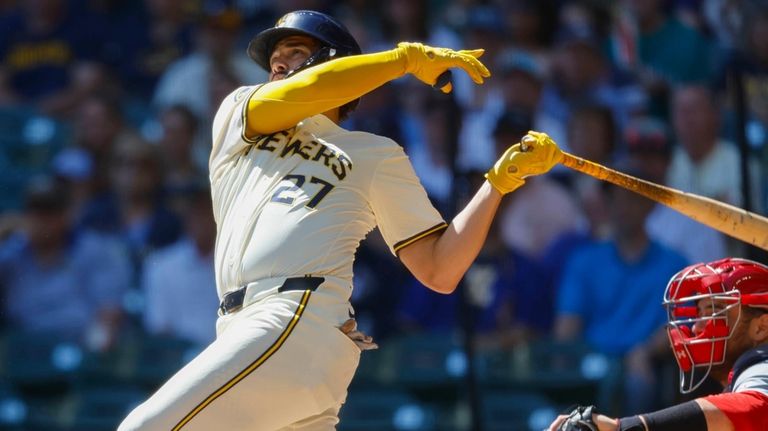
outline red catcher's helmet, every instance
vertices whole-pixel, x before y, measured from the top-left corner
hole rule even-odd
[[[680,389],[682,393],[690,393],[701,385],[711,371],[713,366],[725,363],[726,342],[732,335],[737,320],[729,323],[727,316],[728,310],[738,306],[740,319],[740,305],[768,308],[768,267],[753,261],[735,258],[728,258],[708,263],[701,263],[689,266],[675,274],[668,283],[664,296],[664,305],[667,309],[668,321],[667,331],[680,371]],[[706,315],[699,314],[700,305],[705,305]],[[694,334],[693,326],[698,327]],[[700,304],[702,300],[709,303]]]

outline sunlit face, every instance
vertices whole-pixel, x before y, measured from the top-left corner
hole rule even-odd
[[[721,364],[713,364],[710,373],[716,380],[723,382],[727,379],[728,372],[732,369],[735,362],[743,352],[752,347],[753,343],[750,338],[749,331],[750,320],[745,314],[740,305],[732,306],[735,302],[722,299],[703,299],[698,302],[697,307],[699,317],[721,316],[725,313],[730,334],[727,341],[724,362]],[[695,335],[700,335],[704,329],[707,320],[696,322],[692,329]]]
[[[293,70],[299,66],[311,56],[319,47],[319,43],[313,38],[306,36],[297,35],[288,37],[277,42],[270,56],[270,69],[269,80],[272,81],[283,79],[289,71]]]
[[[721,300],[714,300],[704,299],[697,302],[698,317],[702,318],[716,316],[720,316],[721,314],[726,308],[728,304]],[[738,316],[738,307],[734,307],[727,313],[729,326],[732,326],[735,322],[735,320]],[[699,335],[703,330],[707,320],[698,320],[694,325],[692,329],[695,335]],[[731,316],[732,312],[736,312],[736,316]]]

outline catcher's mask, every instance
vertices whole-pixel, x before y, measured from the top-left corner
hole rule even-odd
[[[741,305],[757,307],[768,307],[768,267],[759,263],[744,259],[729,258],[707,263],[700,263],[686,267],[671,278],[665,290],[664,303],[668,318],[667,333],[680,370],[680,392],[689,393],[699,387],[709,375],[713,367],[725,363],[727,341],[732,337],[733,331],[741,317]],[[729,322],[728,313],[735,306],[739,311],[735,320]]]
[[[275,26],[258,33],[250,42],[247,50],[249,57],[269,73],[270,69],[270,57],[277,42],[289,36],[300,35],[312,37],[320,43],[320,48],[313,53],[306,61],[286,74],[286,78],[304,69],[333,59],[351,55],[361,54],[361,49],[357,42],[345,26],[331,16],[319,12],[308,10],[298,10],[284,15],[276,22]],[[356,108],[359,98],[341,107],[341,118]]]

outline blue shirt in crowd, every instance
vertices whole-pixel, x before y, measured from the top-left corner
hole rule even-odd
[[[560,282],[557,300],[557,314],[575,316],[582,318],[585,340],[596,349],[605,353],[621,355],[625,354],[635,346],[644,341],[666,323],[666,313],[662,305],[663,295],[667,283],[672,276],[687,264],[684,258],[675,252],[655,242],[651,242],[645,253],[635,262],[624,262],[613,242],[601,242],[587,245],[575,251],[568,260]]]
[[[84,233],[75,236],[54,262],[43,265],[34,256],[25,237],[21,235],[12,237],[0,246],[0,291],[3,297],[2,312],[4,318],[16,329],[34,332],[45,332],[74,340],[82,340],[88,328],[96,319],[100,311],[107,308],[118,308],[131,280],[131,266],[124,247],[118,242],[100,234]]]

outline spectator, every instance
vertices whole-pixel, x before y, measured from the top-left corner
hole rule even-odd
[[[214,340],[219,300],[216,296],[214,266],[214,250],[216,230],[209,189],[191,182],[186,189],[177,192],[180,196],[176,199],[182,212],[185,235],[177,242],[163,249],[151,253],[146,259],[143,271],[143,288],[146,299],[146,305],[144,319],[145,326],[149,333],[168,335],[191,341],[201,346],[206,346]],[[177,313],[182,308],[185,313]]]
[[[71,200],[71,217],[76,227],[80,227],[81,218],[92,201],[92,187],[91,182],[94,171],[93,160],[89,153],[80,148],[66,148],[59,152],[53,159],[51,165],[52,175],[57,182],[67,189]]]
[[[411,84],[406,82],[390,82],[367,94],[365,100],[355,109],[356,114],[347,119],[343,123],[344,128],[364,131],[385,136],[398,142],[402,142],[403,127],[400,123],[401,119],[399,110],[401,98],[408,98],[416,95],[407,90]]]
[[[553,314],[555,297],[553,285],[547,282],[549,278],[544,268],[536,261],[532,261],[522,254],[507,248],[502,255],[494,283],[491,292],[501,292],[501,307],[496,313],[496,320],[497,332],[491,336],[497,339],[492,341],[502,347],[511,347],[520,343],[524,343],[551,333],[553,322]],[[480,304],[483,297],[479,296],[475,302]]]
[[[34,104],[43,104],[50,98],[59,97],[69,90],[71,66],[82,60],[94,59],[99,54],[95,48],[99,45],[91,42],[101,38],[97,20],[92,19],[85,8],[76,8],[63,0],[28,0],[20,3],[15,12],[0,18],[0,26],[3,30],[3,36],[0,40],[0,57],[5,72],[9,75],[12,91],[16,93],[22,102]]]
[[[93,95],[82,101],[78,107],[74,118],[75,138],[75,146],[85,151],[90,159],[93,166],[90,181],[91,193],[96,201],[109,190],[109,180],[110,156],[115,146],[120,142],[134,138],[135,134],[125,123],[121,108],[118,99],[101,95]]]
[[[128,246],[136,269],[140,270],[143,260],[149,252],[176,242],[182,231],[178,217],[168,209],[164,201],[161,158],[154,147],[143,141],[135,139],[121,142],[113,149],[110,167],[110,191],[98,205],[91,208],[91,213],[86,215],[85,220],[101,230],[118,236],[123,239]]]
[[[244,54],[242,50],[236,50],[236,38],[241,26],[241,17],[234,9],[208,10],[202,20],[196,39],[196,50],[191,54],[173,62],[163,73],[154,91],[153,104],[156,108],[163,110],[176,105],[183,105],[201,119],[206,119],[212,115],[211,105],[218,107],[220,100],[210,100],[209,77],[212,68],[219,67],[233,71],[239,82],[266,82],[266,72]],[[189,91],[192,87],[196,91]]]
[[[505,107],[500,88],[501,82],[492,77],[482,86],[475,86],[466,74],[454,74],[453,91],[463,114],[459,136],[458,166],[465,170],[479,169],[493,162],[496,152],[493,143],[493,129],[497,120],[504,111]],[[476,46],[484,48],[483,61],[493,70],[499,62],[502,53],[505,28],[502,13],[497,7],[489,5],[476,5],[468,8],[464,31],[467,46]]]
[[[449,205],[452,201],[453,174],[451,157],[453,153],[452,148],[455,144],[455,135],[451,134],[450,127],[456,123],[459,114],[455,106],[444,96],[430,92],[423,98],[417,112],[402,120],[410,126],[407,144],[409,156],[414,168],[431,200],[436,203],[436,207],[443,210],[449,210]]]
[[[549,59],[549,53],[548,46],[550,45],[555,23],[555,6],[552,0],[509,0],[502,3],[502,7],[505,25],[508,30],[508,37],[507,42],[515,52],[528,52],[535,60],[539,66],[546,69]]]
[[[758,148],[768,149],[768,44],[764,43],[768,38],[768,10],[763,9],[748,18],[746,30],[747,38],[745,49],[749,54],[747,69],[744,76],[745,81],[744,86],[751,119],[750,129],[752,132],[747,134],[752,146]]]
[[[616,155],[618,135],[616,122],[612,112],[609,108],[601,105],[584,105],[575,108],[567,124],[567,139],[573,152],[583,158],[602,164],[610,164]]]
[[[234,72],[223,64],[217,64],[212,67],[208,76],[208,90],[210,94],[208,98],[210,102],[208,114],[205,118],[207,124],[212,124],[214,115],[224,98],[237,88],[243,84]],[[210,151],[208,147],[208,137],[206,133],[206,166],[207,164],[207,157]]]
[[[379,4],[382,9],[380,18],[382,23],[381,28],[383,39],[382,43],[397,43],[401,41],[421,41],[425,42],[429,40],[430,32],[428,15],[430,11],[426,0],[394,0],[385,2]]]
[[[760,154],[762,169],[761,184],[768,184],[768,137],[768,46],[765,42],[768,38],[768,9],[764,6],[754,5],[744,8],[739,12],[746,22],[743,29],[744,40],[734,52],[729,66],[740,74],[743,81],[743,95],[745,99],[746,120],[745,135],[751,151]],[[768,191],[763,187],[761,199],[756,208],[768,208]],[[735,120],[738,108],[736,104],[739,99],[732,99],[728,116]],[[727,136],[737,136],[734,127],[738,127],[738,123],[733,121],[729,125],[732,130]],[[736,92],[731,92],[733,98]]]
[[[158,144],[162,161],[165,167],[164,171],[164,189],[170,190],[187,184],[203,175],[203,171],[193,158],[193,149],[198,126],[198,121],[194,114],[186,107],[182,105],[174,105],[163,111],[160,115],[160,122],[162,126],[162,135]]]
[[[631,112],[638,109],[637,104],[626,93],[621,91],[611,80],[610,68],[599,47],[600,41],[594,30],[588,27],[565,27],[559,32],[552,62],[551,79],[544,89],[541,109],[549,113],[556,121],[547,132],[565,148],[570,148],[567,138],[566,129],[571,113],[579,107],[589,105],[605,106],[610,110],[616,123],[620,126],[624,124]]]
[[[721,233],[694,220],[662,204],[656,204],[646,222],[646,229],[650,237],[683,255],[690,262],[705,262],[715,260],[726,256],[725,239]],[[664,184],[671,158],[671,145],[667,129],[663,123],[650,117],[634,119],[625,130],[625,143],[630,157],[645,167],[649,174],[649,179],[655,183]]]
[[[605,165],[611,164],[616,154],[617,128],[612,112],[608,108],[597,105],[587,105],[575,109],[568,121],[566,131],[570,147],[575,155]],[[601,181],[588,176],[567,171],[573,189],[580,203],[581,210],[590,221],[590,229],[594,235],[588,235],[597,238],[605,238],[608,232],[608,214]]]
[[[542,92],[547,78],[546,71],[532,55],[523,51],[506,50],[500,57],[498,67],[498,72],[494,72],[501,78],[500,89],[506,111],[521,111],[532,118],[534,130],[550,130],[558,126],[557,119],[553,118],[550,114],[541,108],[541,102]],[[569,149],[560,145],[562,149],[567,151]]]
[[[669,15],[662,0],[623,0],[624,13],[615,19],[622,36],[614,39],[614,62],[623,68],[632,70],[650,96],[650,114],[664,120],[667,116],[667,95],[674,85],[709,82],[713,77],[713,68],[715,61],[715,55],[712,44],[693,28],[687,26],[674,17]]]
[[[679,143],[673,153],[672,160],[667,179],[668,186],[686,191],[699,194],[741,207],[743,206],[740,157],[738,149],[732,143],[719,138],[720,124],[720,110],[713,94],[705,86],[690,85],[677,88],[674,93],[672,107],[674,131]],[[752,210],[761,212],[760,199],[762,188],[760,182],[760,168],[756,160],[750,160]]]
[[[110,25],[113,29],[109,42],[112,51],[110,59],[124,82],[130,83],[131,92],[128,96],[146,103],[151,97],[157,83],[164,71],[175,61],[191,52],[192,32],[190,8],[184,1],[143,0],[143,7],[139,12],[110,15]]]
[[[687,262],[682,256],[649,238],[643,226],[653,207],[653,202],[632,192],[613,186],[608,186],[608,205],[613,233],[609,240],[586,245],[574,251],[567,259],[557,292],[555,335],[558,339],[566,340],[582,338],[596,350],[623,359],[625,364],[625,406],[628,412],[637,412],[653,408],[655,381],[652,359],[663,355],[666,351],[663,327],[665,320],[664,310],[658,302],[667,280]],[[647,176],[638,166],[628,164],[617,167],[622,171],[642,178]],[[635,318],[628,321],[625,317],[630,311]]]
[[[89,348],[96,350],[106,349],[116,341],[123,313],[120,305],[131,279],[130,263],[124,249],[117,241],[96,233],[74,231],[69,211],[71,202],[66,189],[47,179],[30,183],[26,193],[21,230],[0,245],[0,283],[3,299],[3,312],[12,327],[18,330],[49,334],[74,341],[86,343]]]

